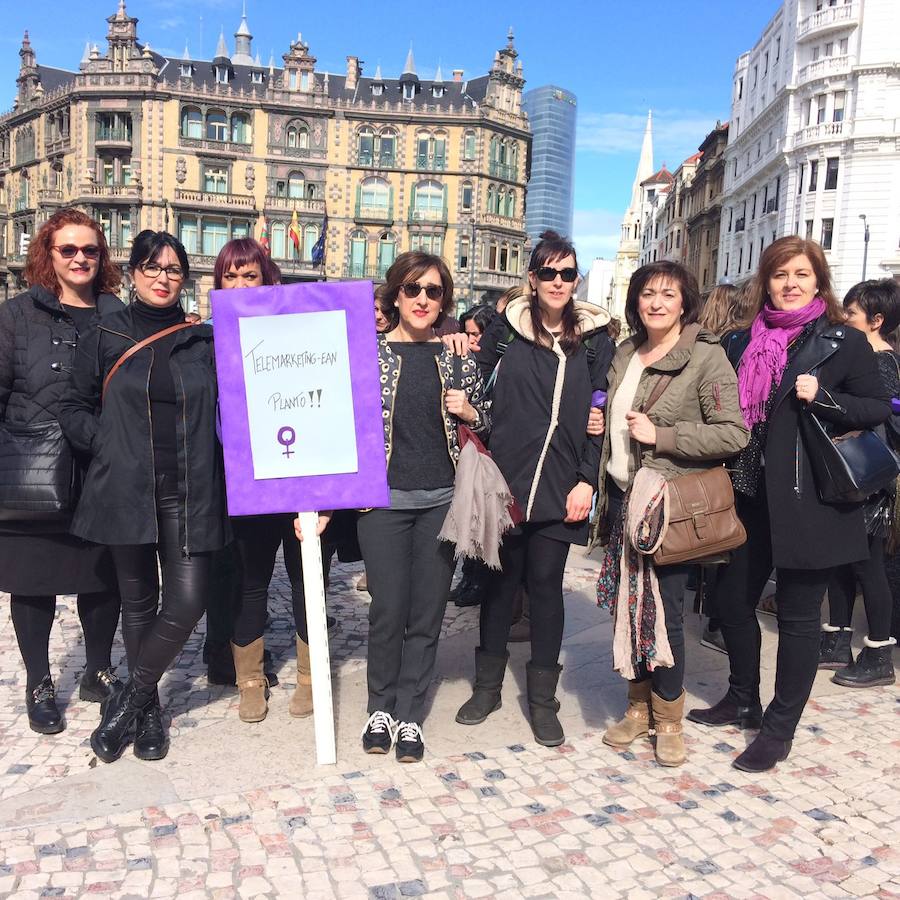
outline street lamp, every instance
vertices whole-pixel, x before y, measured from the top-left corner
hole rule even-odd
[[[866,280],[867,261],[868,245],[870,237],[870,230],[867,222],[867,218],[865,214],[860,214],[859,217],[864,223],[864,252],[862,270],[862,281]]]

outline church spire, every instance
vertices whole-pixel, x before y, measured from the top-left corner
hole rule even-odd
[[[637,170],[632,190],[631,208],[637,210],[640,204],[640,184],[654,174],[652,138],[652,109],[648,113]]]

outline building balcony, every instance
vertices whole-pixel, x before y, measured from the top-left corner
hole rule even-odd
[[[851,26],[856,26],[859,21],[860,3],[853,3],[839,6],[827,7],[812,14],[802,21],[798,29],[797,40],[800,42]]]
[[[222,211],[229,209],[234,209],[246,212],[255,210],[255,198],[250,195],[176,189],[173,205],[190,206],[202,209],[210,209]]]
[[[446,157],[440,157],[417,155],[416,160],[416,169],[419,171],[438,172],[442,172],[446,170]]]
[[[38,192],[38,201],[43,206],[58,205],[62,205],[63,201],[63,194],[62,190],[56,189],[40,189]]]
[[[842,140],[850,136],[851,128],[850,123],[840,122],[828,122],[808,126],[796,132],[793,137],[792,146],[796,148],[807,144]]]
[[[71,150],[71,144],[70,135],[63,135],[47,141],[45,149],[48,157],[60,155],[65,153]]]
[[[489,162],[489,174],[493,177],[499,178],[510,181],[515,181],[517,178],[516,166],[501,163],[496,161]]]
[[[392,225],[394,220],[392,206],[370,206],[357,202],[354,214],[354,218],[357,223],[366,224],[364,223]]]
[[[797,83],[802,84],[817,79],[839,74],[849,73],[851,65],[851,59],[849,55],[841,55],[822,58],[812,62],[801,68],[798,73]]]
[[[273,257],[273,260],[279,268],[283,276],[294,276],[309,279],[320,279],[324,278],[324,273],[323,266],[314,264],[311,259],[284,259]]]
[[[11,211],[21,214],[26,213],[30,213],[35,211],[35,202],[29,198],[16,198],[11,205]]]
[[[448,212],[447,207],[437,208],[438,209],[424,208],[413,208],[409,210],[408,224],[420,224],[446,226],[448,219]]]
[[[142,199],[142,186],[138,184],[123,185],[119,184],[98,184],[94,183],[82,188],[81,195],[92,198],[101,198],[105,200],[124,200],[130,203]]]
[[[383,282],[390,265],[378,264],[369,264],[348,262],[345,266],[343,272],[343,277],[349,279],[367,280]]]
[[[397,168],[397,158],[395,153],[374,153],[362,151],[357,154],[357,165],[369,168]]]
[[[493,227],[520,232],[524,232],[524,221],[520,218],[501,215],[496,213],[489,212],[480,214],[478,220],[480,226],[489,227]]]
[[[132,132],[130,128],[101,128],[96,129],[95,138],[95,146],[98,149],[117,150],[132,150]]]
[[[483,270],[475,270],[474,279],[474,284],[476,288],[498,289],[504,291],[510,288],[518,286],[522,283],[523,279],[522,275],[518,274]],[[462,285],[466,279],[466,275],[461,275],[460,282]]]
[[[178,142],[180,147],[191,149],[197,149],[206,150],[214,153],[247,154],[251,153],[253,148],[251,142],[241,142],[189,137],[179,134]]]
[[[325,201],[322,199],[285,197],[281,196],[268,195],[265,199],[265,209],[270,210],[281,210],[289,212],[308,213],[323,215],[325,211]]]
[[[268,154],[293,158],[308,158],[312,156],[310,148],[306,147],[288,147],[282,144],[273,145],[269,143],[268,148]],[[322,153],[317,152],[315,156],[322,156]]]
[[[129,262],[131,250],[131,243],[126,244],[119,241],[109,243],[110,256],[113,263],[124,265]]]

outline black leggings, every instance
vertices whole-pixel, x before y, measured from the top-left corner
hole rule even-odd
[[[27,690],[32,690],[46,677],[50,675],[49,656],[49,640],[56,607],[56,596],[28,596],[13,594],[11,598],[11,618],[25,666]],[[77,608],[83,631],[87,672],[94,672],[111,667],[111,649],[119,619],[120,605],[118,593],[111,591],[79,594],[77,598]]]
[[[550,668],[558,664],[564,627],[563,582],[564,569],[570,546],[568,542],[552,539],[540,533],[539,527],[525,522],[516,534],[506,536],[500,549],[502,573],[498,583],[483,598],[480,609],[480,647],[489,654],[500,655],[505,654],[514,611],[514,600],[517,591],[524,580],[528,594],[530,607],[532,664],[542,668]]]
[[[293,612],[296,631],[301,640],[308,643],[308,637],[300,546],[294,534],[293,516],[268,515],[232,519],[232,523],[242,570],[242,594],[234,625],[233,642],[243,648],[263,636],[267,617],[268,590],[273,575],[277,550],[283,543],[285,567],[291,584]]]
[[[868,637],[874,641],[884,641],[890,637],[891,617],[893,600],[886,573],[884,553],[885,539],[879,536],[869,536],[869,559],[839,567],[834,570],[828,587],[829,607],[829,621],[832,626],[850,627],[855,600],[857,583],[861,585],[868,624]]]
[[[161,677],[179,654],[204,611],[211,569],[211,553],[183,554],[179,537],[179,502],[170,478],[162,476],[157,479],[157,504],[158,544],[111,546],[122,598],[122,627],[131,678],[142,696],[151,696]],[[158,607],[160,587],[157,558],[162,569],[162,607]]]

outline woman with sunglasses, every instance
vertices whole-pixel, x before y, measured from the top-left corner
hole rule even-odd
[[[585,435],[594,391],[606,389],[606,373],[615,349],[605,330],[610,315],[599,307],[573,299],[579,276],[574,245],[551,230],[545,232],[531,254],[526,294],[512,301],[481,338],[478,360],[485,378],[496,369],[492,398],[491,452],[526,517],[522,525],[505,536],[500,552],[502,571],[499,587],[483,598],[480,610],[480,647],[476,649],[474,694],[460,709],[455,720],[464,725],[480,724],[501,705],[501,689],[508,658],[507,646],[516,593],[524,578],[530,603],[532,659],[526,666],[528,699],[532,726],[537,742],[551,747],[564,741],[555,693],[561,668],[558,662],[564,623],[562,580],[570,543],[587,544],[588,517],[597,483],[602,438]]]
[[[134,299],[129,307],[100,316],[91,337],[78,348],[71,386],[61,406],[61,421],[73,445],[94,456],[71,530],[85,539],[110,545],[122,597],[122,628],[130,672],[128,683],[104,703],[100,725],[91,736],[91,748],[105,763],[118,759],[133,736],[135,756],[142,759],[161,759],[168,753],[168,739],[160,707],[157,683],[178,655],[204,610],[213,552],[222,548],[228,538],[222,455],[215,430],[217,395],[211,326],[187,322],[178,298],[190,269],[183,245],[169,233],[146,230],[135,237],[129,263]],[[159,608],[159,567],[162,573],[162,604]]]
[[[400,255],[387,272],[381,305],[390,329],[378,338],[385,445],[390,501],[390,508],[370,510],[359,517],[358,532],[372,601],[369,616],[368,669],[368,717],[361,740],[366,753],[388,753],[396,739],[396,757],[401,762],[421,761],[424,751],[422,727],[426,695],[433,673],[436,651],[454,567],[453,545],[437,540],[453,495],[456,462],[460,452],[456,426],[462,420],[480,434],[486,433],[488,425],[483,404],[483,385],[473,358],[465,357],[454,366],[454,355],[434,333],[453,302],[453,281],[442,258],[414,250]]]
[[[42,424],[58,418],[60,400],[67,386],[76,346],[99,312],[123,307],[114,295],[120,280],[99,225],[79,210],[65,208],[52,215],[31,242],[24,274],[30,289],[0,305],[0,427]],[[77,608],[83,631],[86,658],[79,691],[80,699],[101,702],[118,682],[109,656],[119,617],[119,599],[112,565],[106,548],[69,535],[69,515],[53,521],[3,521],[0,525],[0,590],[11,593],[11,618],[26,671],[26,707],[31,730],[52,735],[65,729],[65,722],[57,704],[49,660],[49,643],[58,594],[77,594]],[[80,470],[88,459],[76,460]]]

